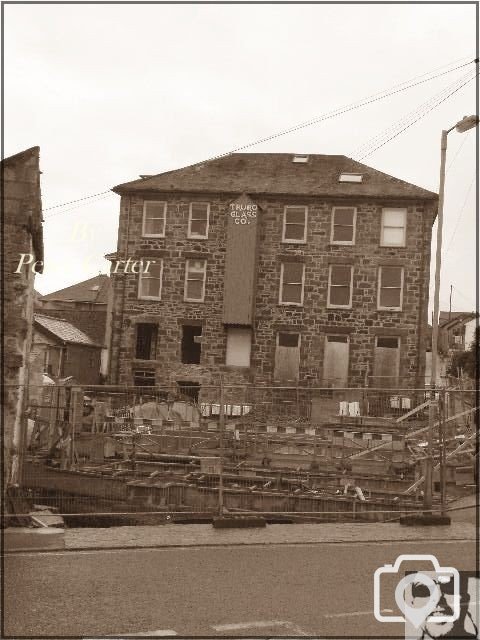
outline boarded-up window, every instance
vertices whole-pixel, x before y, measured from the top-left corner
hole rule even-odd
[[[355,240],[356,209],[353,207],[334,207],[332,215],[331,242],[335,244],[344,244],[349,245],[354,244]]]
[[[138,297],[144,299],[161,299],[163,267],[163,261],[150,264],[147,272],[141,272],[139,276],[139,292]]]
[[[187,301],[203,301],[205,293],[206,265],[206,260],[187,260],[186,263],[185,279],[184,298]]]
[[[274,376],[275,380],[284,382],[293,381],[297,381],[299,377],[300,349],[300,334],[287,332],[281,332],[277,334],[277,342],[275,360],[275,367]]]
[[[395,266],[383,266],[379,268],[378,304],[378,309],[386,309],[401,310],[402,306],[403,274],[403,267]]]
[[[144,204],[143,212],[142,235],[148,237],[164,237],[165,233],[167,202],[151,201],[145,201]]]
[[[405,246],[406,240],[406,224],[407,210],[399,208],[386,208],[382,210],[382,216],[381,237],[380,244],[383,246]]]
[[[353,267],[344,265],[330,265],[329,272],[328,303],[328,307],[339,307],[350,308],[352,303],[352,293]]]
[[[251,330],[247,328],[243,328],[227,327],[227,334],[226,365],[231,366],[250,367],[251,345]]]
[[[193,238],[208,238],[209,216],[209,211],[210,207],[209,203],[191,203],[190,206],[189,214],[188,237]]]
[[[198,326],[182,325],[181,359],[182,363],[191,364],[199,364],[201,357],[201,345],[202,327]]]
[[[287,242],[302,243],[306,243],[307,217],[307,207],[303,206],[286,206],[284,210],[284,215],[283,234],[282,241]]]
[[[157,338],[158,330],[158,325],[151,323],[138,323],[136,329],[136,358],[146,360],[155,359],[156,355]]]
[[[340,388],[348,386],[349,349],[349,338],[345,335],[330,335],[325,337],[324,366],[324,382],[327,386]]]
[[[374,376],[373,385],[378,387],[392,388],[398,386],[398,381],[400,357],[400,338],[396,336],[377,336],[375,343],[374,365],[373,374]]]
[[[284,262],[281,266],[280,304],[288,304],[303,305],[304,270],[304,264],[296,262]]]

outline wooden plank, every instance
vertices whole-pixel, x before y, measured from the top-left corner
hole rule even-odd
[[[326,335],[325,344],[324,367],[324,380],[328,386],[343,388],[347,386],[348,377],[349,355],[349,344],[347,341],[343,342],[330,341]]]
[[[275,369],[274,376],[275,380],[283,382],[290,381],[297,381],[299,377],[300,351],[299,347],[286,347],[277,345],[275,360]]]
[[[428,406],[430,401],[427,401],[414,408],[406,414],[403,415],[394,421],[397,423],[399,423],[405,420],[419,411],[427,407]]]
[[[250,197],[244,194],[231,203],[227,214],[227,232],[225,262],[223,306],[223,320],[224,324],[243,325],[253,325],[256,282],[257,245],[258,235],[258,219],[259,207]]]

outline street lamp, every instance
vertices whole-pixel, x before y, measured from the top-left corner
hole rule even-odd
[[[444,197],[445,186],[447,139],[448,134],[455,128],[458,133],[463,133],[477,126],[479,122],[478,116],[470,115],[465,117],[449,129],[442,131],[441,138],[440,176],[437,223],[437,237],[434,290],[434,303],[432,323],[432,345],[431,368],[431,379],[432,397],[430,398],[429,413],[428,445],[426,462],[424,496],[424,506],[425,512],[432,509],[433,463],[433,447],[435,412],[434,392],[437,376],[437,361],[439,298],[442,241]]]

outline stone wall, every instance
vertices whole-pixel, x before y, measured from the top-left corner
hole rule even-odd
[[[28,357],[32,340],[34,274],[29,266],[16,273],[21,253],[32,254],[35,260],[43,260],[43,248],[39,158],[39,148],[35,147],[6,159],[2,163],[4,234],[4,275],[2,292],[4,304],[4,382],[5,386],[4,419],[4,455],[5,465],[4,472],[5,486],[16,483],[18,479],[19,454],[25,429],[29,376]],[[41,271],[40,263],[36,270]]]
[[[225,366],[226,334],[222,319],[227,211],[235,195],[155,194],[156,199],[168,201],[166,238],[142,238],[143,199],[139,196],[122,196],[117,257],[123,260],[127,257],[164,260],[162,301],[138,300],[138,274],[112,273],[114,297],[111,373],[110,382],[120,384],[133,384],[132,369],[155,369],[157,384],[170,384],[178,380],[191,380],[204,385],[217,384],[221,372],[225,383],[273,384],[273,377],[277,331],[297,330],[301,333],[300,384],[322,386],[325,333],[346,333],[350,334],[349,386],[364,386],[366,366],[372,367],[375,334],[401,336],[400,385],[423,386],[425,363],[424,348],[427,318],[431,229],[435,205],[419,201],[329,201],[311,197],[278,199],[263,197],[254,199],[261,209],[259,218],[260,232],[251,363],[251,368],[234,368]],[[378,266],[401,265],[405,271],[402,311],[381,311],[377,309],[377,282]],[[352,309],[327,309],[328,266],[339,263],[350,264],[354,267]],[[280,267],[282,260],[293,259],[305,262],[305,285],[303,307],[279,305]],[[381,207],[407,207],[407,235],[405,248],[380,247]],[[332,206],[357,206],[356,242],[354,246],[330,245]],[[284,205],[309,205],[306,245],[281,242]],[[185,260],[189,258],[207,260],[206,295],[203,303],[184,302]],[[197,365],[182,364],[180,358],[181,327],[189,319],[203,325],[201,363]],[[156,360],[135,361],[135,326],[137,322],[154,322],[159,324]],[[205,240],[187,239],[189,203],[193,201],[208,201],[210,205],[209,237]]]

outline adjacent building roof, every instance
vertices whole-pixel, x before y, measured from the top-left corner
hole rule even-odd
[[[264,194],[282,194],[334,197],[356,196],[394,198],[412,198],[426,200],[437,200],[437,194],[384,173],[342,155],[327,155],[309,154],[306,161],[294,162],[295,154],[285,153],[235,153],[221,158],[114,186],[113,191],[120,194],[151,191],[166,192],[202,192]],[[344,173],[362,175],[361,181],[339,181],[340,175]]]
[[[457,321],[468,320],[475,318],[477,314],[471,311],[465,311],[461,312],[457,311],[439,311],[439,326],[445,326],[453,321]]]
[[[34,322],[37,328],[46,332],[63,343],[77,344],[102,348],[82,331],[66,320],[51,317],[36,313],[34,316]]]
[[[44,301],[72,301],[76,302],[107,303],[110,280],[109,276],[104,274],[100,274],[83,282],[81,282],[43,296],[40,298]]]

